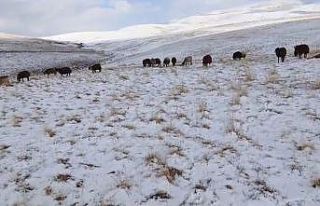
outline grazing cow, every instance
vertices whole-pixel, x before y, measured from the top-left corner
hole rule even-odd
[[[66,75],[66,76],[70,76],[72,72],[71,68],[67,67],[62,67],[64,68],[58,68],[55,70],[59,73],[60,73],[61,76]]]
[[[300,59],[303,53],[305,59],[306,57],[307,59],[308,54],[310,51],[309,46],[305,44],[300,44],[302,45],[298,45],[293,48],[295,49],[294,54],[295,56],[299,56]]]
[[[18,82],[22,81],[20,80],[24,81],[25,77],[28,81],[30,81],[29,76],[30,78],[30,72],[26,71],[22,71],[18,73],[17,78]]]
[[[171,61],[174,67],[176,65],[177,61],[176,57],[173,57]]]
[[[48,77],[51,73],[52,74],[56,75],[57,73],[57,71],[53,68],[49,68],[51,69],[47,69],[43,72],[45,76],[46,74]]]
[[[211,63],[212,65],[212,57],[209,55],[207,55],[203,57],[203,62],[202,60],[203,66],[204,66],[208,67]]]
[[[238,51],[234,53],[233,56],[233,60],[241,60],[242,58],[246,58],[246,54],[242,52]]]
[[[280,48],[276,48],[275,51],[276,55],[278,59],[278,63],[280,63],[280,57],[281,59],[281,60],[283,63],[287,54],[287,52],[286,48],[282,47]]]
[[[0,76],[0,86],[4,85],[5,86],[10,86],[10,84],[9,77],[7,76]]]
[[[168,57],[164,59],[163,63],[164,67],[168,67],[170,64],[170,57],[169,59]]]
[[[161,65],[161,60],[158,58],[153,58],[152,57],[151,62],[152,67],[160,67]]]
[[[192,65],[192,56],[187,56],[189,57],[186,57],[182,63],[182,66],[188,65]]]
[[[144,59],[143,62],[143,66],[146,67],[151,67],[152,64],[150,59]]]
[[[101,64],[95,64],[89,67],[89,71],[90,70],[93,72],[91,73],[95,73],[98,72],[96,71],[101,72],[102,69]]]

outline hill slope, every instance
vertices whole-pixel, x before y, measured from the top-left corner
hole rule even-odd
[[[165,35],[171,35],[186,32],[192,32],[194,36],[198,33],[202,34],[207,33],[213,34],[236,30],[271,24],[320,17],[320,4],[304,4],[297,0],[282,1],[280,0],[275,0],[247,7],[241,7],[237,9],[233,9],[217,11],[207,14],[190,17],[175,21],[168,24],[155,24],[131,26],[117,31],[103,32],[93,32],[75,33],[46,37],[48,39],[63,41],[68,41],[90,43],[95,43],[103,41],[109,41],[142,38]]]
[[[179,37],[173,34],[138,39],[104,42],[90,45],[95,49],[102,49],[109,58],[101,73],[94,74],[87,70],[74,71],[70,77],[32,75],[30,82],[14,83],[14,87],[0,87],[0,202],[6,205],[218,205],[257,205],[318,206],[320,202],[320,126],[320,72],[318,59],[299,59],[292,55],[293,44],[309,43],[312,53],[319,52],[320,34],[319,19],[307,20],[267,25],[216,34],[197,30],[181,32]],[[175,55],[180,60],[187,55],[193,55],[196,61],[193,66],[161,68],[141,68],[141,60],[146,57],[162,57]],[[278,46],[286,46],[289,54],[285,62],[277,64],[273,49]],[[238,49],[248,51],[248,58],[242,61],[233,61],[230,54]],[[213,55],[215,63],[206,69],[201,64],[201,57],[208,53]]]
[[[66,66],[79,66],[93,63],[98,61],[103,58],[102,54],[90,49],[80,48],[80,44],[62,42],[25,37],[17,36],[6,34],[0,34],[0,76],[13,74],[20,70],[25,70],[38,71],[47,68]]]

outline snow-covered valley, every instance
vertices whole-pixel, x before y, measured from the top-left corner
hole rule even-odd
[[[155,35],[137,39],[125,39],[109,41],[98,41],[82,49],[77,48],[77,44],[42,40],[38,47],[17,37],[3,37],[0,41],[1,50],[32,48],[21,57],[12,54],[10,62],[0,51],[2,74],[11,74],[12,86],[0,88],[0,205],[186,205],[255,205],[318,206],[320,202],[320,80],[319,59],[300,59],[293,56],[293,45],[307,43],[311,50],[310,56],[320,53],[320,19],[316,17],[315,6],[312,11],[313,19],[283,22],[224,32],[184,31],[178,34]],[[78,61],[93,62],[101,58],[106,61],[101,73],[92,73],[88,70],[76,70],[70,77],[48,76],[32,72],[31,81],[15,82],[14,70],[4,70],[9,67],[21,70],[25,62],[31,68],[40,65],[63,63],[73,64]],[[177,57],[180,64],[183,57],[194,56],[194,66],[159,68],[142,68],[142,59],[153,57]],[[285,46],[288,50],[288,57],[284,63],[277,64],[274,49],[279,46]],[[201,60],[206,53],[213,55],[213,64],[207,68],[202,67]],[[232,61],[232,53],[238,50],[245,51],[248,57],[240,61]],[[58,56],[52,57],[55,47],[59,47]],[[15,42],[23,41],[16,46],[8,42],[8,38]],[[41,48],[46,48],[47,56],[41,55]],[[305,5],[298,8],[310,8]]]

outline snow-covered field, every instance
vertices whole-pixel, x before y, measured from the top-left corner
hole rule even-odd
[[[94,50],[89,49],[79,48],[79,44],[51,41],[33,38],[20,37],[2,34],[0,32],[0,76],[5,75],[12,75],[22,70],[40,71],[44,69],[55,67],[74,66],[80,66],[88,64],[92,64],[98,61],[103,61],[104,55]]]
[[[314,181],[320,178],[319,148],[320,144],[319,109],[320,73],[318,60],[305,60],[291,59],[282,65],[275,65],[273,59],[261,60],[260,64],[250,60],[239,62],[227,60],[207,69],[201,67],[157,69],[132,68],[124,69],[105,69],[101,74],[92,74],[88,71],[75,73],[69,78],[35,76],[31,81],[1,89],[0,134],[1,139],[0,154],[0,201],[6,205],[158,205],[296,205],[317,206],[320,201],[319,188],[313,187]]]
[[[300,59],[293,57],[293,46],[302,43],[309,43],[312,54],[319,53],[320,39],[320,28],[319,19],[285,23],[268,25],[219,34],[198,33],[194,35],[189,32],[182,33],[179,37],[171,34],[138,39],[104,42],[90,46],[82,59],[91,55],[102,56],[90,49],[104,50],[108,60],[101,73],[94,74],[87,70],[74,71],[70,77],[32,75],[30,82],[14,83],[12,87],[0,87],[0,205],[181,205],[246,205],[320,206],[320,78],[319,59]],[[186,55],[192,55],[196,61],[195,65],[186,67],[152,68],[141,68],[142,58],[176,56],[181,61]],[[289,54],[285,62],[277,65],[274,49],[279,46],[286,46]],[[248,52],[248,59],[240,61],[232,61],[231,56],[237,49]],[[206,69],[201,66],[201,57],[210,53],[214,60],[213,65]],[[60,55],[52,61],[51,51],[41,63],[61,61],[64,55]],[[39,61],[38,56],[23,57],[33,64]],[[79,48],[67,53],[78,58]],[[21,63],[11,60],[12,69]],[[72,47],[77,47],[70,43],[62,43]],[[48,43],[44,40],[39,48]],[[25,55],[34,54],[26,51]]]

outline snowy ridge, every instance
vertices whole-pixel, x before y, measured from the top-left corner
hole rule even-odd
[[[95,32],[73,33],[47,37],[44,39],[49,39],[63,41],[68,41],[90,43],[95,43],[107,41],[121,40],[150,37],[160,35],[166,35],[175,34],[183,32],[188,32],[196,30],[214,33],[219,33],[258,26],[284,22],[300,20],[320,17],[320,4],[303,4],[299,1],[295,0],[283,1],[274,0],[256,5],[234,9],[215,11],[206,15],[194,16],[171,22],[168,24],[150,24],[133,26],[121,29],[117,31],[101,32]]]

